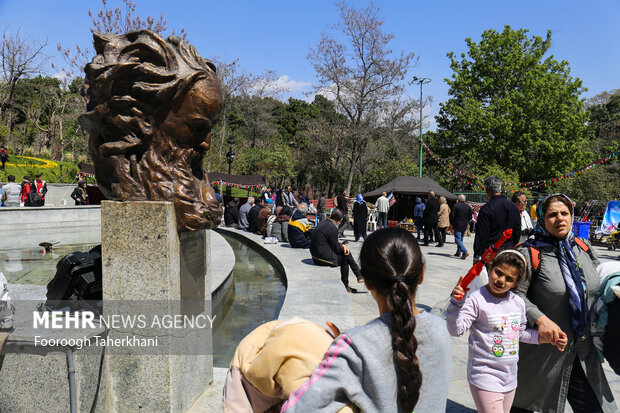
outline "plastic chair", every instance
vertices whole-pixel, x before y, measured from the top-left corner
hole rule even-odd
[[[370,231],[374,231],[377,229],[378,215],[377,213],[371,213],[369,216],[367,224],[367,230]]]

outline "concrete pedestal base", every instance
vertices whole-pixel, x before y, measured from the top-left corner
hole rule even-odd
[[[102,241],[104,301],[129,303],[149,301],[159,307],[158,312],[184,315],[211,314],[211,289],[207,278],[208,234],[205,230],[177,235],[175,213],[172,202],[125,202],[103,201],[102,206]],[[149,412],[183,412],[210,385],[213,375],[211,329],[202,329],[182,336],[180,345],[176,339],[162,355],[161,348],[155,354],[110,354],[105,356],[105,402],[97,404],[106,412],[144,411]],[[108,333],[110,338],[120,338],[132,333],[145,333],[136,329],[112,330]],[[208,347],[208,352],[191,350],[199,340],[202,348]]]

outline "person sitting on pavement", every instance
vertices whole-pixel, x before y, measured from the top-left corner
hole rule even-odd
[[[258,229],[258,216],[263,207],[264,202],[263,198],[257,198],[254,205],[248,213],[248,231],[252,233],[256,233]]]
[[[72,191],[71,197],[75,202],[75,206],[82,205],[88,205],[88,194],[86,188],[86,180],[80,180],[77,187]]]
[[[268,197],[264,203],[263,201],[263,208],[259,212],[258,217],[258,221],[257,234],[259,235],[266,236],[265,231],[267,226],[267,222],[269,218],[272,214],[272,209],[274,201]]]
[[[298,206],[299,204],[293,193],[291,189],[291,186],[287,186],[282,194],[282,197],[284,205],[294,208]]]
[[[248,220],[248,214],[251,209],[254,205],[254,197],[249,196],[246,203],[242,205],[239,209],[238,226],[239,229],[248,229],[249,225]]]
[[[341,276],[341,280],[348,293],[355,293],[357,290],[349,286],[349,267],[351,268],[359,283],[363,283],[364,281],[359,268],[352,255],[346,245],[338,242],[338,225],[343,220],[342,210],[335,208],[327,220],[322,222],[313,230],[311,238],[310,251],[315,265],[335,267],[340,266]]]
[[[290,218],[288,225],[288,234],[289,244],[294,248],[308,248],[310,245],[310,240],[311,226],[307,218],[307,213],[308,205],[302,202]]]
[[[226,227],[231,227],[236,228],[238,224],[237,223],[239,220],[239,210],[237,206],[239,202],[239,198],[234,198],[226,207],[224,211],[224,222]]]
[[[276,217],[273,223],[272,227],[271,236],[277,238],[279,242],[288,242],[288,223],[290,219],[291,212],[291,208],[287,206],[276,207]]]
[[[272,187],[270,186],[268,186],[262,194],[261,196],[263,199],[265,201],[272,198]]]

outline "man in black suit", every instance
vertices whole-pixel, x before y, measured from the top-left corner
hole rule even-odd
[[[509,239],[502,245],[502,249],[506,249],[511,248],[518,244],[521,232],[521,221],[519,212],[516,205],[501,194],[502,180],[492,176],[485,179],[484,183],[487,196],[489,201],[482,206],[477,218],[476,229],[476,233],[474,243],[474,262],[477,262],[488,247],[494,244],[502,235],[503,231],[510,228],[513,230],[511,239]]]
[[[357,277],[358,284],[364,282],[359,268],[347,246],[338,242],[338,225],[342,222],[343,218],[342,209],[335,208],[328,219],[319,223],[312,233],[310,245],[310,250],[313,260],[316,265],[333,267],[340,266],[341,275],[341,279],[348,293],[358,292],[349,286],[348,278],[349,274],[349,266]]]

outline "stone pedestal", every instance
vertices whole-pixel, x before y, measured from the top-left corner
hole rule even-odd
[[[143,201],[122,202],[104,201],[102,205],[102,248],[104,315],[108,304],[121,302],[129,305],[129,312],[146,312],[149,305],[154,306],[159,313],[183,314],[189,317],[204,314],[211,316],[210,282],[207,278],[208,235],[205,230],[177,235],[174,205],[169,202]],[[100,403],[106,412],[144,411],[149,412],[182,412],[211,384],[213,374],[211,329],[202,329],[176,335],[173,341],[163,343],[164,351],[160,348],[152,351],[141,349],[139,354],[116,354],[111,347],[105,359],[105,403]],[[136,332],[148,336],[148,329],[113,329],[108,333],[110,338],[120,338]],[[145,314],[149,324],[151,314]]]

